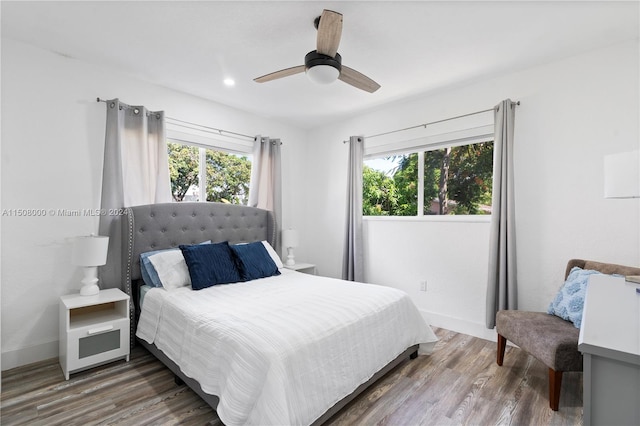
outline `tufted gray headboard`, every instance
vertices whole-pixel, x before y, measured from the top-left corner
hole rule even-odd
[[[230,241],[231,244],[266,240],[277,250],[277,235],[274,215],[269,211],[247,206],[209,202],[181,202],[136,206],[127,208],[123,220],[123,245],[122,249],[123,257],[122,268],[123,290],[132,297],[131,309],[132,345],[135,339],[135,312],[138,295],[138,286],[133,283],[141,279],[140,264],[140,254],[148,251],[172,248],[176,248],[182,244],[196,244],[209,240],[216,242]]]

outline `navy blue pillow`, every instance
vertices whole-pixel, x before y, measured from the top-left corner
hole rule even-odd
[[[227,242],[199,245],[181,245],[179,246],[185,259],[191,279],[191,285],[194,290],[200,290],[218,284],[232,283],[242,281],[233,253]]]
[[[261,241],[252,243],[233,245],[231,248],[237,257],[241,276],[245,281],[277,275],[280,275],[280,271]]]

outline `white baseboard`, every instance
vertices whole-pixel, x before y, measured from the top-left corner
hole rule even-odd
[[[495,329],[487,329],[485,324],[477,323],[457,318],[442,315],[422,310],[420,312],[427,323],[434,327],[442,328],[460,333],[469,335],[491,341],[497,341],[497,335]]]
[[[2,371],[8,370],[17,367],[48,359],[59,357],[59,341],[54,341],[10,351],[2,352],[1,357],[1,367]]]

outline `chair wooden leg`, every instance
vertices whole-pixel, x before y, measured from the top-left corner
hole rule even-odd
[[[556,371],[550,368],[549,369],[549,398],[550,408],[554,411],[558,411],[559,407],[560,394],[562,378],[563,371]]]
[[[500,366],[504,365],[503,364],[504,357],[506,346],[506,341],[507,339],[503,336],[499,334],[497,336],[497,364]]]

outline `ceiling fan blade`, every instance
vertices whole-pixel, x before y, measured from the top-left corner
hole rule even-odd
[[[342,14],[329,10],[323,10],[323,11],[318,24],[317,33],[317,52],[328,56],[335,57],[339,46],[342,30],[343,18]]]
[[[379,89],[380,85],[368,77],[361,73],[351,68],[342,65],[342,69],[338,78],[342,81],[359,89],[372,93]]]
[[[255,82],[261,83],[270,81],[297,74],[305,71],[305,65],[301,65],[292,67],[281,70],[268,74],[262,76],[254,79]]]

